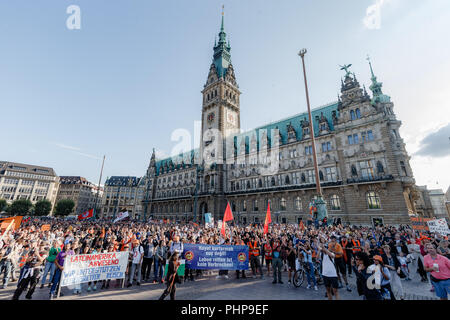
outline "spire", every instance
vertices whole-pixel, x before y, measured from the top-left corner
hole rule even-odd
[[[372,84],[371,83],[370,89],[373,93],[372,105],[373,104],[374,105],[379,102],[390,102],[390,97],[382,93],[382,83],[377,81],[377,78],[374,73],[370,58],[368,55],[367,58],[370,67]]]
[[[224,32],[224,4],[222,7],[222,17],[221,28],[221,32]]]
[[[228,45],[227,43],[226,35],[224,27],[224,6],[222,6],[222,13],[221,26],[219,34],[219,41],[215,43],[214,50],[214,63],[218,77],[220,78],[225,76],[228,68],[231,63],[231,52],[230,54],[231,48],[228,40]]]

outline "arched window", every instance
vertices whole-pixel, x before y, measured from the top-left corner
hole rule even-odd
[[[251,189],[250,181],[247,180],[247,189]]]
[[[261,188],[262,188],[262,181],[260,178],[258,182],[258,187]]]
[[[286,211],[286,200],[285,198],[281,198],[280,203],[280,211]]]
[[[302,173],[301,176],[301,182],[304,183],[306,182],[306,178],[304,173]]]
[[[368,209],[381,209],[381,205],[379,195],[374,191],[369,191],[367,194]]]
[[[271,186],[275,186],[276,184],[275,179],[273,176],[271,179]]]
[[[236,205],[234,201],[232,202],[231,203],[231,208],[234,213],[236,210]]]
[[[351,120],[355,120],[356,118],[354,110],[352,110],[350,111],[351,119]]]
[[[296,197],[294,201],[294,207],[296,211],[300,211],[302,210],[302,206],[301,199],[300,197]]]
[[[332,195],[330,199],[330,202],[331,210],[341,210],[340,201],[340,200],[338,195]]]
[[[323,181],[324,179],[323,173],[320,169],[319,173],[319,177],[320,181]]]
[[[291,184],[290,183],[289,175],[286,175],[285,180],[285,184],[287,185]]]
[[[352,176],[358,176],[358,175],[355,165],[352,165],[351,168],[351,172]]]
[[[356,110],[356,118],[358,119],[362,118],[361,117],[360,109],[358,107]]]
[[[242,211],[247,211],[246,200],[243,200],[242,205]]]

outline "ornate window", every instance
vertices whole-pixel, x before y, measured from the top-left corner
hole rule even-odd
[[[331,210],[341,210],[340,201],[339,196],[335,194],[331,196],[330,200],[330,204]]]
[[[367,194],[367,198],[368,208],[371,209],[381,209],[381,205],[379,195],[374,191],[369,191]]]
[[[359,164],[361,171],[361,176],[366,179],[368,179],[370,180],[374,178],[374,172],[373,168],[372,161],[368,160],[369,161],[360,161]]]
[[[286,200],[285,198],[281,198],[280,203],[280,211],[286,211]]]
[[[304,173],[302,173],[301,176],[301,182],[304,183],[306,182],[306,178]]]
[[[356,118],[355,111],[353,110],[350,111],[351,120],[356,120]]]
[[[276,184],[275,179],[273,176],[271,179],[271,186],[275,186]]]
[[[319,173],[319,177],[320,181],[323,181],[324,180],[324,176],[322,170],[320,170]]]
[[[285,185],[289,185],[290,183],[289,175],[286,175],[285,180]]]
[[[294,201],[294,207],[296,211],[300,211],[302,210],[302,206],[301,199],[300,197],[296,197]]]
[[[245,211],[243,212],[247,211],[247,209],[246,200],[243,200],[242,205],[242,211]]]

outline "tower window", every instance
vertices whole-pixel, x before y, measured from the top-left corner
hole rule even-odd
[[[358,107],[356,110],[356,118],[358,119],[362,118],[361,117],[360,109]]]

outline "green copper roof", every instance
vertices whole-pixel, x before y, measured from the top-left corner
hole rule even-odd
[[[224,17],[222,13],[222,18],[221,29],[219,35],[219,41],[214,47],[214,51],[213,62],[215,66],[218,77],[225,77],[228,68],[231,63],[231,49],[230,45],[226,43],[226,34],[224,30]]]
[[[199,149],[195,149],[184,153],[177,156],[171,157],[161,160],[156,161],[155,166],[156,164],[156,175],[159,175],[160,173],[164,173],[164,168],[167,163],[168,168],[172,162],[175,168],[179,169],[183,167],[184,169],[186,166],[191,165],[192,161],[191,161],[193,157],[195,159],[199,157]],[[183,161],[184,163],[184,167],[183,166]]]
[[[295,130],[297,140],[301,140],[303,137],[303,132],[300,121],[305,120],[309,121],[308,114],[309,113],[305,112],[285,119],[268,124],[257,128],[251,131],[240,134],[235,137],[235,143],[237,150],[237,154],[240,154],[242,139],[245,139],[246,153],[248,153],[251,140],[256,138],[257,150],[259,150],[260,142],[260,138],[263,130],[267,130],[268,144],[272,145],[272,129],[278,129],[281,135],[281,140],[282,144],[286,144],[288,141],[288,125],[290,124]],[[312,117],[314,124],[314,132],[316,137],[319,136],[319,124],[316,119],[316,115],[320,118],[322,114],[327,120],[330,131],[334,131],[333,119],[332,115],[335,110],[337,118],[339,116],[338,105],[338,101],[312,110]]]

